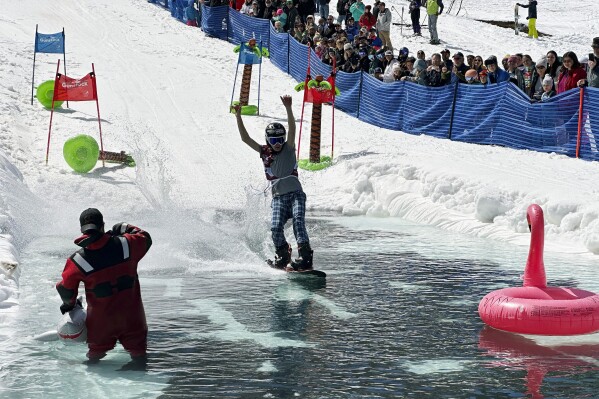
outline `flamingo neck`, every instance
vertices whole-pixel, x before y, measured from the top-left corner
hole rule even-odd
[[[546,286],[546,277],[543,260],[544,240],[544,222],[542,212],[539,206],[539,213],[529,211],[529,218],[531,226],[531,240],[528,257],[525,270],[523,277],[523,286],[527,287],[531,286],[545,288]]]

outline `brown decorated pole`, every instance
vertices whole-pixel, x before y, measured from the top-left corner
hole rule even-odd
[[[249,99],[251,84],[252,69],[253,65],[251,64],[245,64],[244,66],[241,85],[239,102],[241,106],[247,106],[249,103]]]
[[[320,163],[321,132],[322,103],[313,102],[311,122],[310,148],[309,157],[309,162],[314,163]],[[318,83],[322,82],[324,79],[322,75],[318,75],[314,78]]]
[[[321,132],[322,103],[313,103],[312,111],[311,126],[310,144],[309,161],[312,163],[320,163]]]

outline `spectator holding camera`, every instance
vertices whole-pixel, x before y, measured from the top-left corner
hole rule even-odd
[[[587,78],[578,81],[578,87],[588,86],[592,87],[599,88],[599,66],[597,60],[599,57],[599,37],[594,37],[592,45],[593,53],[590,53],[588,57],[588,63]]]

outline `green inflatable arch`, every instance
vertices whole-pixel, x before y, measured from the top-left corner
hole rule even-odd
[[[99,156],[99,147],[97,141],[92,137],[88,135],[79,135],[66,141],[63,148],[63,156],[68,165],[75,171],[79,173],[87,173],[95,167]]]
[[[49,80],[44,82],[37,87],[36,93],[36,97],[43,106],[47,108],[52,108],[52,101],[54,90],[54,80]],[[58,108],[62,106],[63,101],[54,101],[54,108]]]

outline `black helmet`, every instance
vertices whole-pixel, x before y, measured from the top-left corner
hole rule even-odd
[[[272,123],[271,123],[266,127],[265,132],[266,137],[278,137],[285,136],[286,134],[286,130],[284,126],[280,123],[276,122]]]

